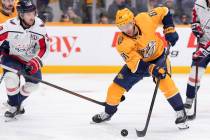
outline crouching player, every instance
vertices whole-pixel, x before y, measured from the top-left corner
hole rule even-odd
[[[163,41],[155,33],[156,30],[159,24],[162,23],[164,30],[165,38],[173,47],[178,39],[178,34],[176,33],[172,18],[172,16],[169,11],[167,7],[158,7],[147,13],[141,13],[134,17],[133,13],[127,8],[117,11],[115,22],[118,28],[122,31],[118,39],[118,44],[116,48],[121,56],[122,56],[126,63],[118,74],[115,78],[112,84],[109,86],[106,101],[105,111],[100,114],[96,114],[92,119],[95,123],[99,123],[110,120],[112,116],[117,112],[117,108],[124,93],[129,91],[136,83],[146,77],[152,76],[157,82],[158,77],[161,79],[159,88],[164,94],[167,100],[172,107],[176,111],[177,117],[174,123],[178,125],[178,128],[183,129],[189,128],[186,122],[187,119],[182,99],[178,90],[176,86],[171,78],[170,67],[170,63],[168,59],[165,65],[164,63],[164,48]]]
[[[47,36],[43,22],[36,16],[36,8],[34,4],[29,0],[21,0],[17,5],[18,16],[17,17],[7,21],[0,26],[0,52],[2,57],[1,60],[2,65],[15,69],[19,71],[27,70],[27,74],[31,75],[31,76],[39,79],[43,78],[40,69],[42,66],[42,59],[47,53],[49,49],[49,40]],[[4,80],[8,97],[8,101],[9,109],[4,113],[5,117],[9,118],[13,118],[18,114],[22,114],[26,111],[21,106],[22,102],[34,91],[38,88],[38,82],[25,78],[25,84],[21,86],[20,79],[20,75],[17,74],[4,69]]]

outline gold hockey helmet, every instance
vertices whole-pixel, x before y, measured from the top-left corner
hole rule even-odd
[[[116,14],[115,24],[118,26],[123,26],[133,21],[134,20],[134,16],[133,12],[128,9],[129,8],[125,8],[121,10],[118,10]]]

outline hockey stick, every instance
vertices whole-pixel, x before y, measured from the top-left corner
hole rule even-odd
[[[0,64],[2,68],[3,68],[9,71],[16,73],[25,77],[31,80],[36,81],[42,83],[51,87],[53,87],[57,89],[65,92],[78,97],[86,100],[97,104],[103,106],[105,106],[106,103],[105,102],[101,102],[85,96],[81,95],[77,93],[61,87],[51,83],[47,82],[31,76],[26,74],[25,72],[19,71],[4,65]]]
[[[140,131],[136,129],[136,133],[138,137],[144,137],[146,134],[150,120],[152,112],[154,105],[154,104],[156,97],[160,82],[160,80],[162,79],[158,78],[155,88],[154,92],[150,106],[148,116],[147,115],[146,123],[144,129]],[[169,54],[170,49],[171,45],[169,43],[168,45],[165,55],[164,53],[164,58],[163,65],[166,64],[168,54]]]
[[[196,65],[195,83],[195,96],[194,107],[194,111],[192,115],[188,116],[188,119],[191,120],[195,119],[196,118],[197,110],[197,99],[198,85],[197,86],[198,78],[198,63],[197,61],[195,67]],[[200,43],[200,36],[198,36],[197,39],[197,45],[201,44]],[[202,30],[205,29],[205,28],[208,24],[210,20],[209,18]],[[198,50],[198,47],[197,48]]]
[[[198,88],[197,84],[198,80],[198,62],[196,62],[195,65],[196,69],[195,74],[195,96],[194,107],[194,111],[192,115],[188,115],[187,118],[190,120],[192,120],[196,118],[197,108],[197,96]],[[200,37],[197,37],[197,45],[199,45],[200,39]],[[198,47],[197,48],[198,50]]]
[[[3,73],[0,79],[0,84],[1,84],[4,78],[4,73]]]

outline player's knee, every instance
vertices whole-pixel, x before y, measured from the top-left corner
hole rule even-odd
[[[164,92],[164,96],[168,99],[174,96],[178,93],[179,93],[179,90],[175,87],[171,87],[171,89],[166,89]]]
[[[8,88],[12,87],[12,88],[17,86],[18,84],[19,86],[19,76],[16,74],[12,72],[6,72],[4,76],[4,79],[6,87],[10,87]]]
[[[39,84],[32,83],[30,82],[26,82],[25,85],[22,86],[20,90],[20,93],[25,96],[29,96],[30,94],[31,93],[37,90],[39,85]]]
[[[120,103],[122,95],[123,95],[126,90],[117,84],[115,83],[113,83],[109,86],[108,91],[106,101],[107,104],[112,105],[118,105]]]
[[[7,92],[9,95],[14,95],[19,93],[19,81],[20,83],[19,76],[17,74],[10,72],[6,72],[4,76],[4,79]]]
[[[191,70],[191,72],[189,76],[188,83],[189,84],[192,86],[196,85],[194,84],[197,83],[198,87],[200,85],[200,81],[202,77],[203,73],[204,75],[205,70],[206,69],[202,67],[198,67],[197,81],[196,78],[196,68],[194,65]]]

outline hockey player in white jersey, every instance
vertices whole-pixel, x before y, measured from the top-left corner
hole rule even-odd
[[[189,78],[187,86],[186,97],[187,95],[185,106],[188,117],[192,115],[192,109],[193,111],[192,105],[194,101],[196,92],[195,89],[195,82],[198,87],[199,90],[201,78],[204,73],[207,66],[210,61],[210,0],[197,0],[195,3],[192,14],[192,30],[193,34],[197,37],[198,41],[198,46],[197,50],[193,53],[193,58],[191,72],[189,76]],[[197,81],[196,78],[196,64],[198,66]]]
[[[43,65],[42,63],[43,59],[46,55],[49,49],[49,40],[45,29],[44,24],[36,15],[36,8],[34,4],[29,0],[20,0],[17,5],[18,16],[12,19],[5,22],[4,24],[0,25],[0,53],[2,57],[1,60],[2,65],[21,71],[25,70],[27,74],[39,79],[41,79],[42,75],[40,69]],[[26,111],[21,106],[22,102],[34,91],[38,88],[38,82],[25,78],[25,84],[21,86],[20,79],[20,75],[17,74],[4,69],[4,80],[8,97],[8,101],[9,109],[4,113],[5,117],[9,118],[13,118],[18,114],[22,114]]]

